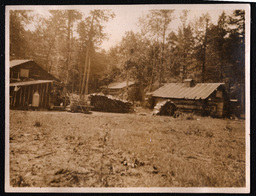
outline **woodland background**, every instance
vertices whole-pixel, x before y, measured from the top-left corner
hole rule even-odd
[[[92,10],[86,15],[76,10],[49,10],[50,17],[46,18],[31,10],[10,10],[10,59],[32,59],[49,72],[65,83],[69,92],[76,93],[91,93],[100,91],[100,87],[107,85],[111,82],[118,81],[135,80],[138,85],[133,99],[137,101],[143,101],[146,92],[151,92],[167,82],[181,82],[187,78],[191,78],[198,82],[224,82],[231,99],[237,99],[244,108],[245,64],[245,10],[235,10],[228,16],[224,11],[219,17],[217,25],[213,24],[209,14],[204,14],[192,21],[188,21],[189,10],[184,10],[180,16],[174,15],[174,10],[150,10],[146,16],[138,19],[140,30],[139,32],[130,31],[126,32],[120,43],[112,47],[107,51],[101,48],[102,41],[108,37],[104,30],[105,24],[114,17],[115,13],[110,10]],[[172,30],[172,22],[174,17],[180,18],[181,24],[177,31]],[[34,31],[27,28],[30,24],[35,24]]]

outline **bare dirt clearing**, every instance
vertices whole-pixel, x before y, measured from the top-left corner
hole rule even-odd
[[[57,112],[10,111],[10,174],[11,186],[52,187],[240,187],[245,186],[245,120],[232,120],[216,119],[205,117],[197,117],[191,120],[184,117],[174,118],[170,117],[133,114],[98,113],[94,112],[90,115],[79,113]]]

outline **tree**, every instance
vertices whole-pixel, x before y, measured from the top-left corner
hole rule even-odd
[[[166,69],[165,50],[165,44],[167,32],[170,24],[173,18],[172,15],[174,11],[175,10],[151,10],[148,15],[144,19],[140,17],[140,23],[142,26],[142,34],[144,35],[148,35],[152,41],[158,43],[160,42],[160,55],[159,64],[155,65],[156,67],[157,65],[157,73],[159,73],[158,78],[159,76],[159,86],[164,81]]]
[[[206,56],[207,58],[208,37],[209,27],[210,21],[210,17],[208,13],[207,14],[203,14],[195,23],[194,25],[195,33],[195,54],[196,58],[200,64],[200,65],[197,66],[201,69],[200,72],[201,78],[201,82],[205,82],[206,80],[206,67],[207,61]]]
[[[86,46],[86,52],[84,65],[83,76],[81,82],[80,94],[88,94],[88,88],[90,72],[91,65],[92,55],[95,49],[95,47],[101,43],[104,38],[106,38],[106,34],[103,31],[103,27],[102,22],[107,22],[109,19],[114,17],[114,14],[110,12],[107,10],[94,10],[90,11],[90,16],[88,16],[85,20],[85,22],[80,23],[80,27],[78,32],[81,38],[85,32],[87,38],[83,44],[87,45]]]
[[[29,23],[31,19],[30,15],[31,11],[27,10],[10,10],[10,55],[10,59],[22,59],[26,58],[27,52],[25,45],[26,47],[26,40],[24,35],[25,33],[25,26]]]
[[[193,52],[194,42],[193,32],[191,27],[190,24],[187,24],[187,17],[188,11],[184,10],[180,18],[182,22],[182,25],[178,28],[178,32],[177,35],[173,32],[170,33],[167,38],[168,44],[168,50],[170,62],[170,67],[169,69],[173,71],[175,76],[178,76],[178,74],[181,74],[181,81],[182,81],[188,77],[191,73],[195,67],[193,63],[192,56]]]
[[[229,26],[228,33],[229,35],[227,39],[228,46],[227,49],[227,54],[233,71],[232,74],[233,74],[231,83],[237,86],[238,86],[238,92],[239,96],[239,100],[241,104],[241,108],[244,113],[245,97],[245,11],[243,10],[235,10],[231,16],[229,18]]]

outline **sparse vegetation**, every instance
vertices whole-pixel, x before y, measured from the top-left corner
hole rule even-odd
[[[194,114],[193,113],[189,113],[188,115],[187,113],[186,120],[194,120]]]
[[[36,127],[41,127],[42,125],[40,121],[36,120],[35,124],[33,125]]]
[[[177,118],[162,116],[153,116],[145,110],[145,115],[131,114],[100,113],[96,112],[90,115],[78,113],[18,111],[10,111],[10,180],[11,186],[18,187],[22,186],[43,187],[241,187],[245,186],[245,120],[229,120],[228,125],[232,128],[232,132],[227,131],[227,120],[207,117],[194,116],[194,120],[186,120],[186,116]],[[45,124],[39,128],[33,126],[37,118]],[[26,122],[21,125],[19,121]]]

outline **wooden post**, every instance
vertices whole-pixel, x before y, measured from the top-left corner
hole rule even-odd
[[[47,100],[47,96],[45,95],[47,95],[47,91],[46,88],[48,83],[45,83],[44,88],[45,92],[44,90],[44,108],[46,109]]]
[[[29,106],[30,103],[30,90],[31,86],[29,84],[28,86],[28,90],[27,97],[28,95],[27,100]]]
[[[11,101],[10,102],[10,106],[13,106],[14,95],[14,91],[12,94],[11,92],[12,92],[11,88],[12,89],[10,86],[10,93],[12,97]]]
[[[40,85],[42,86],[42,105],[40,106],[44,107],[44,103],[45,99],[44,100],[45,92],[45,84]]]
[[[24,86],[24,90],[23,99],[23,107],[25,103],[26,105],[26,86]]]
[[[46,99],[45,103],[45,107],[48,108],[49,104],[49,95],[48,97],[49,93],[48,91],[50,90],[48,89],[49,83],[47,83],[46,86],[46,91],[45,95],[46,93],[45,101]]]
[[[41,106],[42,100],[41,85],[42,84],[38,84],[37,87],[39,95],[39,107],[38,108],[42,107]]]
[[[46,85],[48,83],[46,83],[44,84],[43,85],[43,106],[45,109],[46,96],[45,98],[46,90]]]
[[[40,83],[40,88],[41,92],[40,97],[41,100],[40,107],[43,107],[43,86],[45,85],[41,84]]]
[[[22,102],[22,89],[23,89],[21,85],[20,89],[20,93],[19,96],[20,94],[19,102],[19,106],[21,106]]]
[[[18,92],[14,91],[14,96],[13,107],[15,107],[16,101],[17,93]]]
[[[34,89],[35,85],[32,85],[31,94],[31,105],[33,100]]]
[[[51,90],[55,91],[54,90],[54,86],[52,81],[51,83]],[[52,98],[52,103],[54,106],[54,98],[53,100],[54,96],[55,95],[51,94]]]

